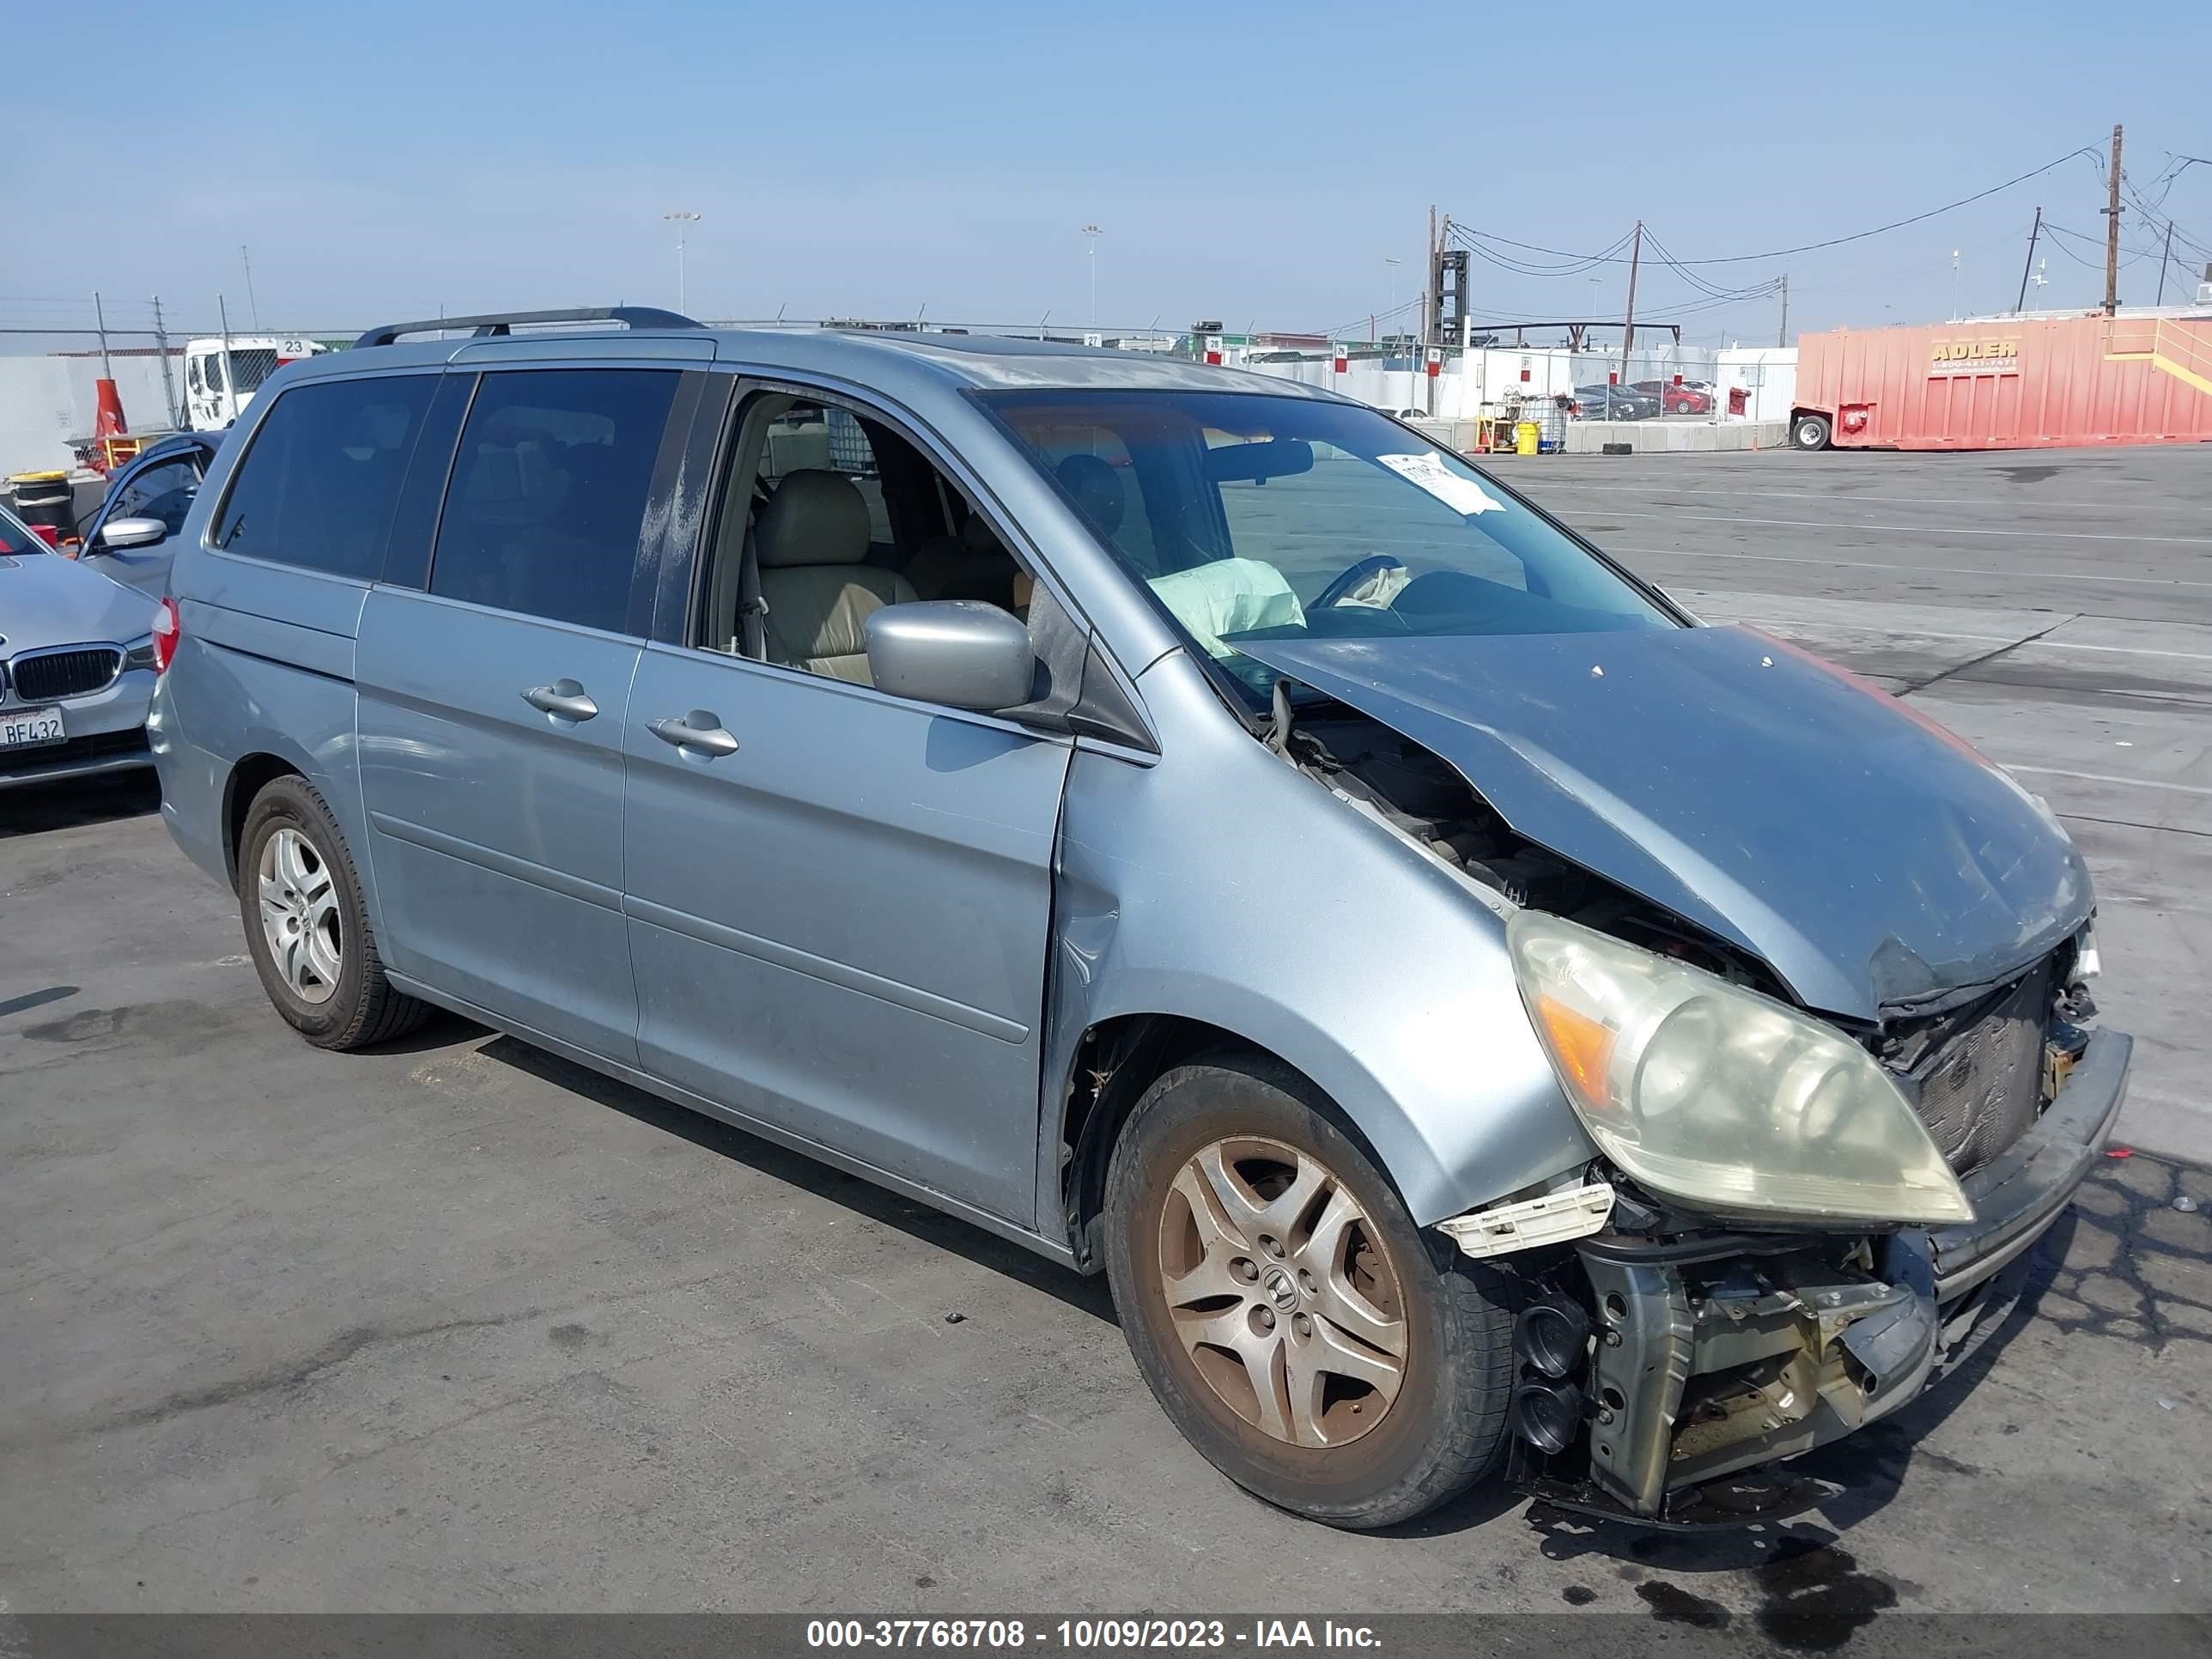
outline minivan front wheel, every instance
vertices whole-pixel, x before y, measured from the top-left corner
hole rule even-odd
[[[301,777],[288,775],[271,781],[249,805],[241,833],[237,865],[238,900],[250,954],[266,994],[280,1015],[313,1044],[348,1050],[391,1039],[419,1024],[428,1007],[390,986],[373,940],[358,878],[334,819],[319,793]]]
[[[1410,1519],[1464,1489],[1490,1468],[1503,1443],[1511,1379],[1511,1310],[1502,1279],[1423,1236],[1364,1150],[1338,1127],[1303,1078],[1263,1059],[1227,1056],[1175,1067],[1152,1084],[1124,1128],[1108,1170],[1106,1263],[1126,1336],[1140,1370],[1176,1427],[1221,1471],[1268,1502],[1328,1524],[1365,1529]]]

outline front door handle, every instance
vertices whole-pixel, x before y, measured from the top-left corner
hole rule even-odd
[[[571,721],[580,722],[595,717],[599,708],[576,679],[564,678],[551,684],[530,688],[521,692],[524,700],[540,711]]]
[[[723,726],[717,714],[696,708],[683,717],[656,720],[648,723],[647,729],[658,738],[675,747],[713,757],[735,753],[739,746],[738,740]]]

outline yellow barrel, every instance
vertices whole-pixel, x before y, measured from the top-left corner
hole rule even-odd
[[[1536,455],[1539,452],[1540,429],[1538,422],[1523,421],[1516,426],[1515,453],[1524,456]]]

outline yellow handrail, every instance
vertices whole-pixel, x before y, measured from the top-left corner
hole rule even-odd
[[[2159,319],[2154,337],[2153,356],[2166,358],[2198,374],[2212,375],[2212,345],[2201,332],[2171,319]]]

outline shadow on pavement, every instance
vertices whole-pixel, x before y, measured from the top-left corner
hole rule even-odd
[[[666,1101],[507,1036],[495,1036],[480,1048],[482,1054],[804,1190],[1008,1277],[1109,1323],[1118,1323],[1103,1275],[1084,1277],[952,1216],[688,1109]],[[444,1040],[454,1040],[450,1026]]]
[[[0,840],[144,815],[159,810],[161,797],[157,775],[149,769],[113,775],[0,788]]]

